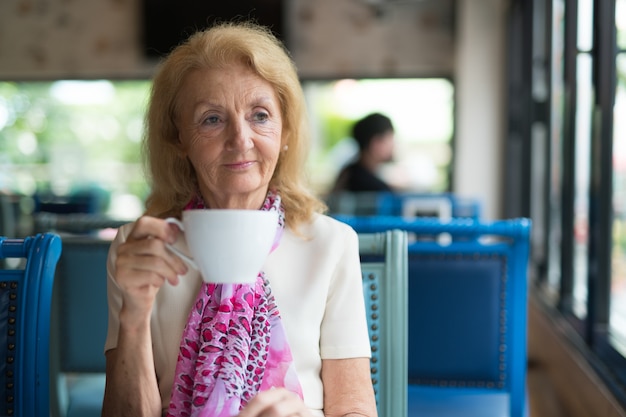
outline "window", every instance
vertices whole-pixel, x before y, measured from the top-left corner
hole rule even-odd
[[[78,191],[95,190],[102,196],[100,209],[113,217],[123,219],[137,217],[143,210],[142,201],[147,191],[140,163],[140,141],[142,136],[145,106],[149,90],[149,81],[115,81],[101,80],[85,81],[65,80],[50,82],[0,82],[0,189],[24,196],[31,196],[44,193],[60,197],[68,196]]]
[[[626,404],[626,336],[626,0],[580,0],[569,2],[554,0],[546,3],[546,10],[554,14],[548,34],[558,39],[543,39],[552,41],[551,62],[552,78],[551,103],[558,102],[560,93],[564,94],[565,110],[562,117],[555,106],[551,114],[551,135],[562,132],[563,142],[558,155],[552,154],[546,171],[552,186],[560,189],[561,218],[551,217],[548,229],[563,231],[559,275],[549,275],[550,288],[537,289],[552,297],[557,286],[555,311],[567,318],[580,337],[574,343],[585,356],[593,352],[592,364],[622,404]],[[566,30],[560,33],[558,14],[564,6]],[[555,167],[564,167],[561,176],[552,185]],[[563,54],[556,46],[561,37],[565,43]],[[542,202],[546,210],[551,209],[555,201]],[[562,89],[556,88],[560,79],[564,82]]]
[[[592,131],[591,122],[593,107],[592,63],[591,51],[593,43],[593,7],[592,0],[580,0],[578,4],[577,23],[577,47],[576,68],[577,72],[576,87],[577,94],[576,98],[575,147],[574,209],[573,276],[573,312],[579,319],[585,319],[587,315],[588,244],[589,228],[589,196],[591,135]]]
[[[617,0],[616,5],[616,20],[618,53],[616,57],[616,85],[614,111],[613,140],[613,210],[611,284],[610,293],[610,318],[609,318],[611,341],[614,347],[626,356],[626,0]]]
[[[150,85],[148,80],[123,81],[109,80],[94,80],[90,81],[62,80],[63,81],[0,82],[0,188],[25,196],[46,192],[62,198],[80,190],[97,188],[105,196],[102,211],[114,218],[131,219],[141,214],[147,189],[141,165],[140,142],[142,137],[144,116]],[[352,122],[370,112],[379,111],[391,117],[396,131],[396,160],[385,167],[382,174],[392,182],[410,190],[447,191],[450,186],[450,171],[452,154],[454,93],[452,83],[446,79],[345,79],[328,81],[304,81],[303,86],[308,103],[313,139],[309,163],[314,187],[321,194],[328,190],[340,168],[357,150],[349,136]]]
[[[416,191],[446,191],[450,189],[452,145],[454,130],[454,89],[450,80],[441,78],[418,78],[414,79],[350,79],[315,81],[306,79],[303,83],[310,118],[313,143],[310,160],[313,182],[318,193],[322,195],[330,190],[340,168],[356,154],[358,145],[350,138],[352,123],[372,112],[380,112],[391,118],[395,129],[395,142],[394,161],[383,168],[381,175],[390,183],[401,189]]]

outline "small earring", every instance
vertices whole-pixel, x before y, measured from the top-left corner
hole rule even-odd
[[[287,151],[289,147],[287,146],[289,145],[284,145],[282,149],[283,151]]]

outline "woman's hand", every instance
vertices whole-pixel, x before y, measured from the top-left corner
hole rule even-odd
[[[118,247],[116,263],[116,281],[123,293],[123,306],[120,315],[124,314],[126,325],[139,324],[149,319],[155,297],[158,291],[166,281],[173,285],[178,284],[178,275],[186,274],[187,268],[184,262],[167,249],[166,243],[174,243],[179,232],[178,228],[158,218],[144,216],[137,220],[126,241]]]
[[[309,411],[300,397],[294,393],[284,388],[276,388],[258,393],[244,408],[236,417],[310,417],[311,415]]]
[[[150,324],[150,317],[156,295],[166,281],[172,284],[178,283],[178,274],[186,273],[186,267],[182,260],[171,253],[166,247],[166,243],[174,243],[178,234],[178,229],[161,219],[145,216],[137,220],[123,243],[118,246],[115,264],[115,280],[122,293],[122,306],[119,314],[120,324],[116,347],[107,351],[106,384],[103,405],[102,416],[126,417],[147,416],[155,417],[161,415],[161,402],[154,362]]]

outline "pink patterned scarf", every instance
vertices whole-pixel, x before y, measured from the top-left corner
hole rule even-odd
[[[215,284],[203,283],[184,329],[176,368],[171,400],[167,416],[233,417],[258,393],[274,387],[284,387],[303,397],[283,325],[268,280],[261,270],[255,284]],[[279,221],[276,237],[272,250],[277,247],[284,227],[284,213],[279,194],[269,192],[261,209],[279,211]],[[205,208],[202,198],[194,198],[186,208]]]

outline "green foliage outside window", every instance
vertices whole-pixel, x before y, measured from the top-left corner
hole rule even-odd
[[[140,146],[145,109],[150,85],[149,81],[100,81],[14,82],[0,82],[0,190],[26,195],[38,192],[70,193],[74,190],[92,187],[96,184],[110,194],[131,194],[142,200],[148,192],[141,168]]]

